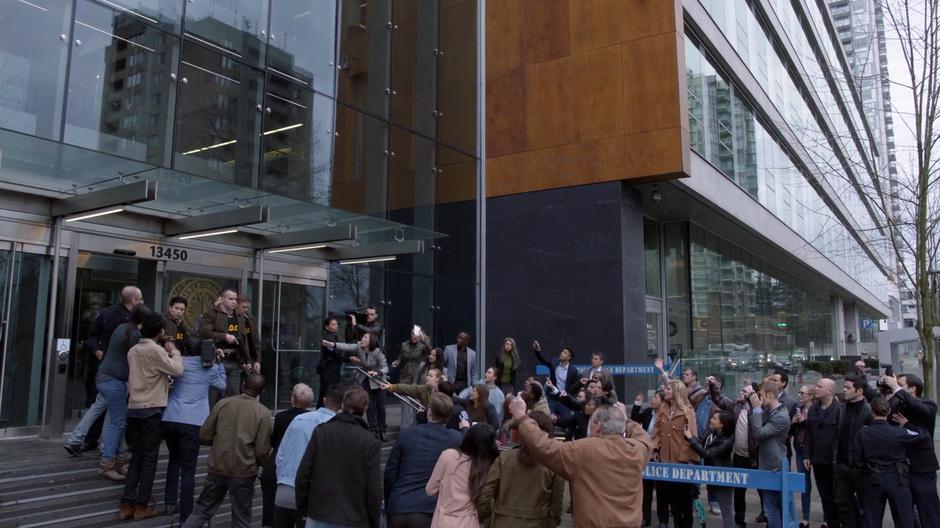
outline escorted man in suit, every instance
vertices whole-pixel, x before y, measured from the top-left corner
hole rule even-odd
[[[469,347],[470,335],[468,331],[460,331],[457,336],[456,344],[448,345],[444,350],[444,373],[448,381],[452,383],[456,394],[464,389],[477,383],[478,378],[476,358],[477,352]]]
[[[451,398],[439,392],[431,395],[427,410],[428,422],[403,429],[391,453],[385,468],[384,479],[385,500],[388,516],[389,528],[406,527],[430,527],[437,499],[426,494],[425,486],[430,478],[441,452],[449,448],[456,448],[460,443],[462,436],[461,432],[444,427],[452,413],[453,403]]]

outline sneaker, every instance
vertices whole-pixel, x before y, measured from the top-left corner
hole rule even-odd
[[[135,511],[133,506],[129,503],[122,500],[119,505],[118,520],[128,520],[133,518]]]
[[[121,482],[125,480],[125,475],[121,474],[115,467],[114,459],[106,459],[102,458],[99,462],[98,469],[98,475],[116,482]]]
[[[133,516],[134,520],[142,520],[151,518],[159,515],[160,514],[149,506],[136,505],[134,508],[134,512]]]
[[[122,475],[126,476],[127,472],[127,467],[126,460],[124,456],[119,453],[114,459],[114,467],[116,471]]]
[[[711,504],[710,507],[710,512],[715,515],[721,515],[721,511],[719,505],[715,504]]]
[[[81,457],[83,453],[82,448],[81,450],[81,445],[77,444],[65,444],[63,447],[71,456],[76,457]]]

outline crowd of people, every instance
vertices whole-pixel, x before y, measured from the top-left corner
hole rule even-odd
[[[418,325],[399,347],[397,359],[389,363],[381,345],[383,329],[374,309],[348,317],[342,337],[338,319],[327,317],[323,327],[318,396],[305,382],[291,388],[291,407],[274,415],[257,401],[266,384],[260,373],[260,345],[247,299],[225,288],[191,331],[182,320],[187,299],[174,297],[163,315],[146,309],[139,289],[130,286],[121,291],[121,303],[102,312],[95,321],[88,344],[99,363],[95,379],[98,396],[64,446],[69,453],[80,457],[95,420],[103,419],[98,473],[125,486],[118,513],[121,519],[144,519],[157,515],[150,498],[161,442],[166,442],[168,456],[163,513],[179,515],[181,527],[203,527],[230,494],[233,526],[249,526],[256,477],[262,482],[262,526],[286,527],[555,527],[567,510],[578,527],[704,526],[705,503],[727,528],[746,526],[747,489],[642,479],[650,461],[778,471],[782,464],[806,475],[799,526],[808,527],[813,482],[821,498],[825,528],[880,527],[888,504],[896,527],[940,527],[933,435],[937,405],[923,396],[924,382],[912,374],[880,376],[874,388],[864,376],[864,365],[845,379],[840,396],[832,379],[824,378],[790,396],[788,373],[779,369],[756,384],[747,379],[735,396],[726,394],[720,374],[709,375],[700,384],[698,372],[688,367],[674,380],[658,360],[661,383],[648,399],[637,393],[630,411],[618,396],[601,353],[591,354],[591,367],[578,372],[571,347],[562,347],[555,358],[546,358],[539,341],[532,342],[532,357],[549,370],[545,378],[516,379],[524,361],[515,340],[507,337],[481,379],[469,332],[459,332],[454,344],[436,348]],[[382,470],[381,447],[387,442],[386,401],[388,395],[401,401],[401,429]],[[774,528],[783,526],[781,493],[763,490],[756,520]],[[194,476],[200,445],[210,444],[207,477],[197,500]],[[343,385],[343,365],[354,368],[353,382]],[[122,439],[126,440],[130,459],[121,456]],[[398,371],[398,381],[390,383],[390,368]],[[566,485],[571,499],[565,510]]]

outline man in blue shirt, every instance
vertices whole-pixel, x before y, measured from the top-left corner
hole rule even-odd
[[[326,392],[323,405],[315,411],[298,415],[290,423],[280,443],[275,461],[277,488],[275,497],[274,526],[278,528],[298,528],[303,526],[302,514],[297,513],[295,501],[295,481],[297,470],[315,430],[318,426],[332,419],[341,408],[345,388],[334,384]]]

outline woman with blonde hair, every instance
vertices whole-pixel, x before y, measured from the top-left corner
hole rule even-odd
[[[793,437],[793,443],[796,460],[796,465],[799,472],[804,474],[806,483],[806,492],[801,494],[802,520],[799,524],[800,528],[809,528],[809,520],[812,485],[811,471],[804,466],[807,428],[807,420],[809,411],[813,404],[815,396],[815,387],[810,385],[803,385],[799,390],[799,401],[794,415],[791,421],[790,433]]]
[[[693,464],[699,462],[699,456],[685,438],[685,430],[698,431],[694,410],[688,399],[688,390],[681,380],[671,380],[664,387],[664,400],[659,410],[653,433],[654,461],[678,464]],[[688,484],[660,482],[657,486],[657,494],[662,493],[673,515],[674,525],[678,528],[692,528],[692,486]]]

